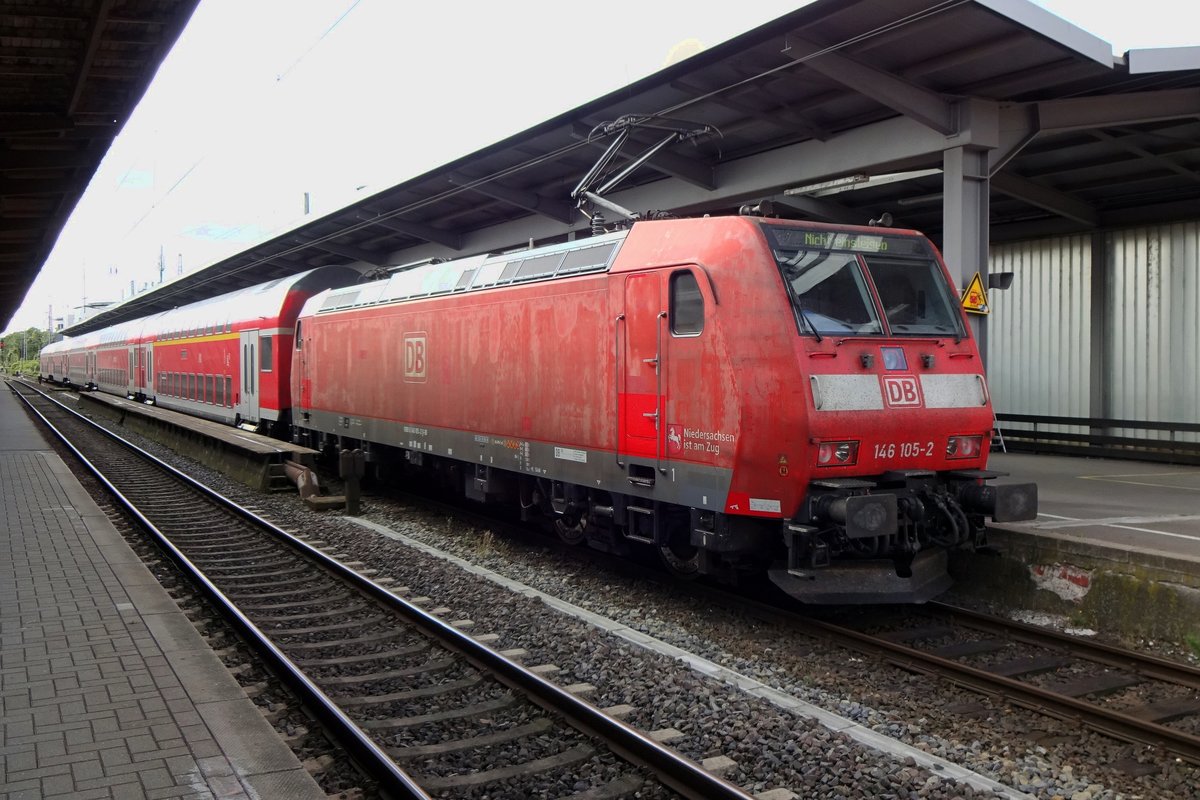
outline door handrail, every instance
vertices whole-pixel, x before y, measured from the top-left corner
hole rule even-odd
[[[622,417],[621,400],[620,402],[621,390],[622,355],[620,349],[620,331],[621,325],[625,320],[625,314],[616,315],[614,322],[614,354],[615,376],[614,384],[616,396],[616,417],[614,458],[618,467],[624,469],[625,465],[620,458],[620,449],[621,443],[620,436]]]
[[[663,428],[661,424],[663,387],[663,364],[662,341],[663,320],[667,317],[667,311],[660,311],[656,319],[657,336],[655,366],[656,374],[656,409],[654,413],[656,448],[656,469],[662,474],[666,474],[666,469],[662,466],[663,434]]]

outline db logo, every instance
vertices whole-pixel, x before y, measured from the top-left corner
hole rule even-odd
[[[426,341],[425,332],[406,334],[403,339],[404,353],[404,382],[425,382],[427,374]]]
[[[909,407],[922,405],[916,377],[911,376],[885,376],[883,380],[884,394],[887,405],[891,407]]]

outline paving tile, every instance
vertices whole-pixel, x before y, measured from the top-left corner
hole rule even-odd
[[[107,800],[113,796],[107,787],[102,787],[83,791],[76,790],[71,796],[74,800]]]
[[[279,768],[282,744],[270,728],[259,743],[239,730],[245,718],[263,719],[186,618],[24,417],[9,393],[0,392],[0,775],[0,798],[59,798],[250,798],[250,784],[239,781],[234,773],[244,768]],[[301,779],[302,790],[275,785],[261,774],[244,774],[264,780],[253,796],[267,800],[307,798],[316,786],[286,749],[292,763],[278,773]],[[197,707],[198,697],[208,705],[208,719]]]
[[[94,779],[103,776],[103,767],[100,761],[94,757],[89,759],[80,761],[71,765],[72,774],[77,781]]]
[[[45,795],[50,796],[57,794],[64,794],[73,793],[75,789],[75,780],[69,772],[64,775],[47,775],[43,773],[42,782],[42,790]]]

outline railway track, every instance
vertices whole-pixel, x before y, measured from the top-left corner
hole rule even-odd
[[[870,650],[903,668],[938,675],[983,694],[997,695],[1022,706],[1080,724],[1122,740],[1160,748],[1194,764],[1200,764],[1200,669],[1135,651],[1123,649],[1036,626],[939,603],[931,603],[919,609],[892,614],[890,620],[874,611],[854,627],[812,620],[802,622],[859,649]],[[950,710],[966,715],[980,712],[978,704],[966,703]]]
[[[423,610],[426,598],[404,598],[405,587],[386,587],[387,579],[372,580],[319,549],[322,543],[298,539],[106,431],[29,386],[14,384],[14,389],[181,566],[359,764],[389,794],[396,797],[541,796],[612,799],[638,792],[640,797],[749,798],[743,791],[581,699],[591,686],[560,687],[549,680],[555,665],[523,666],[518,652],[501,653],[489,646],[498,636],[469,634],[470,620],[447,622],[438,615],[447,609]]]
[[[755,617],[793,630],[797,634],[823,640],[889,661],[902,669],[937,676],[980,694],[998,697],[1033,711],[1077,723],[1119,740],[1155,747],[1194,764],[1200,764],[1200,668],[1040,627],[936,602],[920,606],[880,607],[830,617],[856,620],[845,624],[819,618],[820,609],[800,613],[703,584],[690,586],[697,596],[723,605],[740,607]],[[661,576],[626,559],[609,559],[600,553],[588,552],[589,561],[604,561],[607,569],[660,581]],[[510,529],[526,537],[524,528],[474,511],[453,510],[457,515],[481,527]],[[966,702],[945,709],[962,716],[982,715],[984,709],[980,703]],[[1116,766],[1126,772],[1146,771],[1145,765],[1130,763]]]

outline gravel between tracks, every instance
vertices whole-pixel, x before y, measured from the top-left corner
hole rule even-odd
[[[785,641],[765,625],[729,609],[698,605],[684,593],[659,584],[614,575],[550,548],[499,538],[439,514],[367,497],[363,517],[692,652],[912,746],[994,778],[1020,792],[1048,800],[1118,800],[1124,798],[1200,798],[1200,770],[1020,709],[814,641]],[[625,703],[635,706],[628,722],[646,731],[672,726],[686,735],[672,745],[693,759],[726,754],[739,765],[726,777],[753,792],[781,787],[811,798],[947,798],[992,796],[907,762],[865,748],[841,735],[689,670],[673,660],[646,652],[435,559],[373,534],[335,512],[312,513],[293,495],[262,495],[151,442],[137,443],[169,459],[218,490],[255,507],[281,527],[320,538],[341,553],[452,609],[447,618],[475,620],[474,633],[497,632],[501,648],[522,647],[529,651],[526,664],[554,663],[562,670],[554,679],[562,685],[582,681],[599,687],[590,700],[601,707]],[[949,710],[961,702],[983,706],[979,719]],[[1141,762],[1150,773],[1135,776],[1119,765]]]

